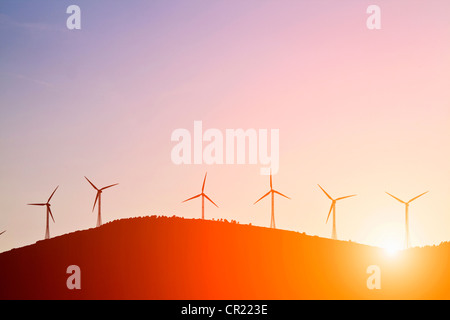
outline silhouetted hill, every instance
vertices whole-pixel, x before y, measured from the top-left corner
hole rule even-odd
[[[215,221],[160,217],[155,216],[120,220],[105,224],[99,228],[79,231],[0,254],[0,299],[227,299],[416,299],[449,298],[450,285],[448,273],[450,248],[448,244],[399,252],[397,256],[391,258],[381,249],[344,241],[335,241],[294,232]],[[69,290],[66,286],[68,265],[78,265],[81,269],[81,290]],[[378,265],[381,271],[381,290],[369,290],[366,285],[369,275],[366,271],[369,265]]]

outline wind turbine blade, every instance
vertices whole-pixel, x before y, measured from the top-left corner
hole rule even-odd
[[[95,210],[95,207],[98,199],[100,195],[100,191],[98,191],[96,195],[96,196],[93,207],[92,212]]]
[[[207,174],[207,173],[206,171],[205,175],[202,187],[202,194],[204,191],[205,185]]]
[[[118,185],[118,183],[115,183],[117,184],[110,185],[106,187],[101,188],[100,190],[104,190],[111,187]]]
[[[356,196],[357,195],[351,195],[342,197],[336,199],[336,201],[348,198]]]
[[[272,173],[272,172],[270,169],[270,185],[271,191],[273,188]]]
[[[34,203],[30,204],[26,204],[28,205],[41,206],[46,206],[46,203]]]
[[[204,195],[205,197],[218,208],[220,208],[216,205],[218,204],[215,204],[205,193]]]
[[[90,183],[92,187],[98,191],[99,190],[85,175],[85,179]]]
[[[6,230],[2,232],[1,231],[0,235],[4,234],[6,231]]]
[[[50,207],[48,207],[49,212],[52,219],[55,224],[55,221],[51,211]]]
[[[256,204],[257,203],[265,197],[269,195],[272,191],[273,190],[270,191],[257,200],[254,204]]]
[[[274,193],[278,193],[277,194],[282,196],[288,199],[292,199],[287,196],[275,190],[273,190]]]
[[[333,208],[335,206],[335,202],[333,200],[332,206],[331,204],[330,210],[327,217],[326,222],[327,224],[328,221]]]
[[[334,201],[334,200],[323,188],[319,185],[318,185],[320,188],[326,195],[330,200]]]
[[[58,185],[51,195],[48,200],[47,202],[48,204],[55,193],[56,191],[59,187]]]
[[[406,204],[406,203],[398,198],[387,192],[386,193],[398,201],[404,204]]]
[[[409,203],[420,197],[429,192],[428,190],[427,192],[425,192],[413,198],[406,203]]]
[[[201,196],[203,194],[199,194],[195,196],[190,198],[183,201],[181,202],[183,203],[191,200]]]

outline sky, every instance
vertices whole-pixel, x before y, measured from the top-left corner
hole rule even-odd
[[[50,1],[0,0],[0,231],[7,230],[0,238],[0,252],[31,244],[44,238],[46,208],[27,206],[27,202],[45,202],[55,188],[60,185],[51,202],[56,223],[50,222],[51,237],[95,227],[98,216],[92,210],[96,192],[83,177],[87,176],[98,187],[119,183],[102,194],[102,218],[104,222],[139,216],[158,215],[201,218],[201,201],[197,199],[186,203],[182,201],[201,192],[203,177],[208,171],[205,192],[219,207],[206,203],[205,214],[206,219],[236,220],[241,223],[270,227],[270,198],[252,204],[269,190],[269,177],[260,174],[261,164],[175,164],[170,157],[176,142],[170,141],[173,130],[184,128],[193,133],[195,121],[202,121],[203,129],[278,129],[280,167],[273,179],[274,188],[292,198],[275,197],[275,216],[277,228],[326,237],[331,237],[331,222],[325,223],[331,203],[319,188],[318,183],[333,197],[358,194],[337,203],[337,232],[339,239],[385,247],[402,247],[404,242],[404,206],[384,193],[389,192],[406,201],[425,191],[431,191],[412,203],[410,209],[410,229],[412,246],[425,246],[450,240],[450,34],[450,2],[446,0],[418,1],[413,0],[275,1],[270,0],[226,1],[138,1]],[[81,30],[68,30],[66,8],[74,3],[81,8]],[[369,30],[366,25],[368,5],[377,4],[381,10],[381,30]]]

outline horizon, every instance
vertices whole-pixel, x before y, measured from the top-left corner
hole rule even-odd
[[[205,193],[219,205],[205,204],[205,219],[225,219],[255,226],[270,227],[270,198],[253,205],[269,188],[269,176],[261,174],[268,156],[245,149],[244,164],[234,161],[215,164],[175,164],[171,155],[177,143],[171,139],[177,129],[186,129],[194,138],[196,121],[202,121],[203,135],[209,129],[213,137],[226,136],[227,130],[279,130],[279,168],[273,179],[274,188],[293,199],[275,198],[276,228],[326,238],[331,238],[332,220],[325,223],[331,202],[316,185],[320,184],[333,198],[356,194],[354,198],[339,203],[336,213],[338,239],[377,247],[403,249],[405,234],[404,205],[391,198],[385,191],[405,201],[425,192],[430,192],[411,204],[408,220],[412,247],[441,244],[450,240],[450,148],[450,29],[448,25],[449,2],[445,0],[422,1],[362,1],[358,0],[280,3],[251,0],[246,2],[194,0],[188,3],[181,1],[129,1],[125,3],[74,1],[81,7],[81,30],[67,30],[66,25],[68,2],[3,0],[0,4],[0,147],[2,154],[0,161],[0,233],[0,253],[44,239],[45,211],[26,205],[46,200],[58,184],[58,189],[51,201],[55,223],[50,220],[50,238],[95,227],[98,213],[92,210],[94,191],[84,177],[88,177],[97,186],[120,185],[105,191],[102,197],[102,221],[106,222],[146,215],[174,215],[188,219],[201,218],[201,200],[181,203],[199,191],[204,175],[208,172]],[[381,7],[381,30],[368,30],[366,8],[374,3]],[[251,155],[256,155],[256,163],[250,163]]]
[[[450,243],[450,241],[443,241],[437,244],[428,244],[417,246],[412,246],[408,248],[401,247],[397,248],[379,246],[357,242],[350,239],[346,240],[340,239],[335,240],[328,236],[321,236],[307,233],[303,231],[289,230],[285,229],[273,228],[269,226],[254,225],[251,223],[243,224],[236,220],[229,220],[222,218],[203,219],[196,217],[191,217],[187,218],[182,216],[172,215],[173,216],[161,215],[144,215],[140,216],[132,216],[113,220],[105,222],[100,226],[94,226],[84,229],[68,231],[67,233],[56,235],[47,239],[38,239],[33,243],[29,243],[19,247],[14,247],[4,251],[0,252],[0,254],[19,249],[35,245],[35,244],[62,237],[69,236],[74,233],[86,231],[95,230],[104,226],[127,220],[150,219],[159,219],[163,218],[168,219],[177,219],[208,222],[231,224],[247,227],[253,227],[266,229],[275,231],[290,232],[309,237],[332,241],[345,242],[382,250],[389,256],[394,256],[398,253],[404,251],[408,251],[412,249],[418,249],[430,247],[438,247]]]
[[[96,226],[80,230],[75,230],[46,239],[39,239],[33,243],[25,244],[24,246],[12,248],[2,252],[0,254],[9,252],[13,250],[16,250],[35,245],[42,242],[63,237],[69,236],[77,232],[92,231],[107,225],[122,222],[127,220],[152,219],[159,219],[164,218],[169,220],[172,219],[180,219],[190,221],[221,223],[237,225],[245,227],[252,227],[284,232],[291,232],[303,236],[314,238],[318,238],[323,240],[336,241],[344,243],[350,243],[363,246],[381,250],[385,253],[386,256],[394,256],[403,251],[405,252],[414,249],[418,249],[432,247],[438,247],[450,243],[450,241],[444,241],[438,244],[418,246],[407,248],[400,248],[393,250],[392,248],[376,246],[357,242],[350,240],[341,240],[339,239],[335,240],[330,237],[307,234],[308,233],[293,230],[289,230],[273,228],[269,226],[262,226],[254,225],[250,223],[246,224],[242,224],[238,221],[234,220],[228,220],[221,218],[215,219],[187,218],[180,216],[150,215],[145,216],[137,216],[117,219],[103,223],[100,227]]]

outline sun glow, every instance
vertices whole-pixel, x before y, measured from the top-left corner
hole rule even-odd
[[[397,255],[401,248],[400,248],[395,244],[389,244],[383,247],[384,248],[387,255],[392,257]]]
[[[398,236],[393,233],[386,233],[380,242],[380,247],[383,248],[386,255],[392,257],[397,256],[398,252],[402,250],[403,249],[401,240]]]

